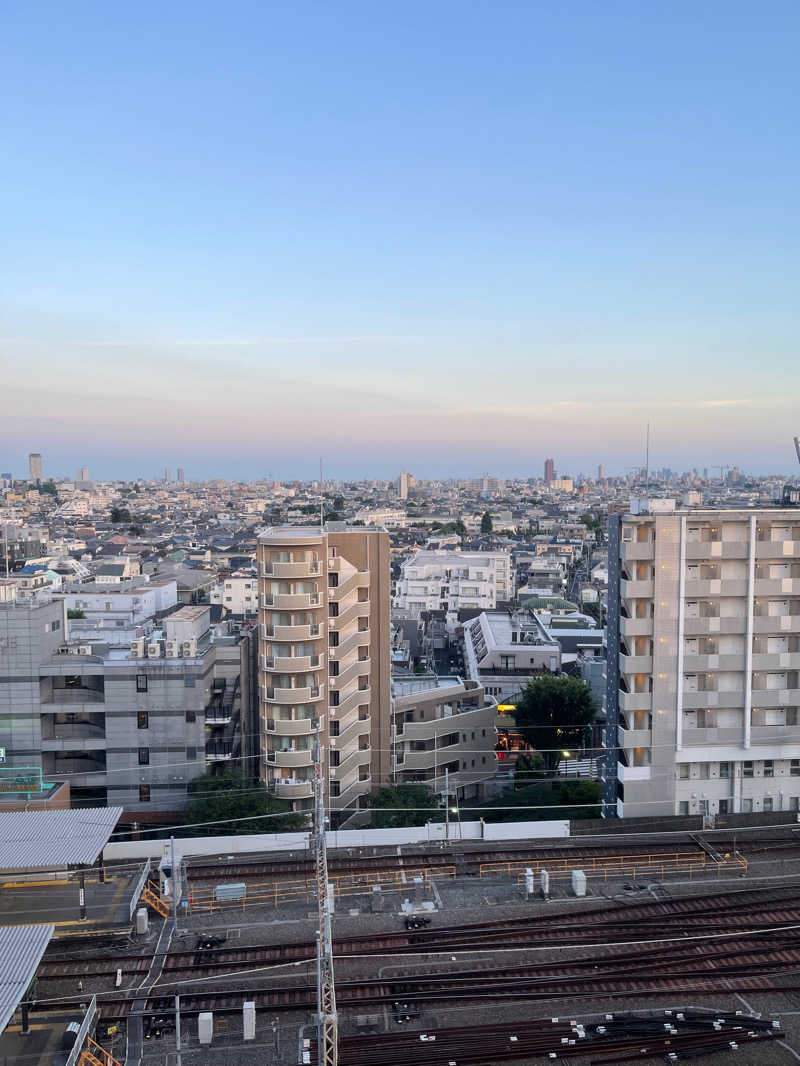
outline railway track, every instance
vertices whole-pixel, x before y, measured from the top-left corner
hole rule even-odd
[[[429,927],[423,930],[394,932],[336,939],[334,951],[338,958],[384,954],[434,953],[458,950],[489,951],[500,948],[563,947],[631,941],[637,942],[667,938],[719,935],[729,936],[738,931],[758,931],[800,924],[800,901],[796,887],[746,891],[584,910],[578,913],[542,914],[462,926]],[[293,944],[171,951],[164,960],[162,981],[175,980],[188,974],[203,978],[252,968],[304,961],[315,957],[315,942]],[[147,972],[152,960],[152,954],[130,954],[106,959],[45,956],[37,975],[39,980],[110,976],[120,967],[126,978]]]

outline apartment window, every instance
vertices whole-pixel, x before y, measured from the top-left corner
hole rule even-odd
[[[329,705],[332,707],[338,707],[340,694],[338,690],[330,690],[329,695]]]
[[[340,752],[337,750],[331,750],[329,754],[330,765],[333,767],[338,767],[340,764]]]
[[[754,777],[753,761],[744,761],[742,764],[742,773],[743,777]]]
[[[331,720],[329,723],[329,733],[331,737],[338,737],[340,733],[340,722],[337,720]]]
[[[770,796],[765,796],[763,799],[762,808],[764,812],[771,812],[773,809],[773,798]]]
[[[790,776],[800,777],[800,759],[790,759]]]
[[[678,769],[678,775],[680,779],[688,779],[690,776],[690,764],[687,764],[679,764]]]
[[[149,713],[145,711],[146,712],[137,712],[137,729],[149,729]]]
[[[185,711],[185,719],[186,723],[194,723],[196,720],[196,711]]]
[[[515,655],[501,655],[501,670],[511,670],[515,669]]]
[[[329,660],[329,675],[332,677],[337,677],[339,674],[339,665],[340,665],[338,660]]]
[[[719,765],[719,774],[720,778],[730,778],[730,762],[721,762]]]
[[[789,798],[789,810],[795,812],[800,811],[800,797],[795,796]]]
[[[339,577],[338,573],[334,572],[330,572],[328,575],[328,588],[337,588],[339,583]]]
[[[340,781],[330,781],[330,794],[333,799],[340,796]]]
[[[186,756],[187,760],[192,761],[197,759],[197,750],[196,746],[190,746],[186,748]]]
[[[720,815],[728,813],[728,799],[720,799],[718,805],[718,811]]]
[[[148,692],[148,682],[147,675],[143,674],[136,674],[136,692]]]
[[[184,687],[196,687],[196,678],[193,676],[188,676],[188,675],[184,677]]]
[[[149,765],[150,759],[150,755],[149,748],[145,747],[140,747],[138,750],[138,761],[139,765]]]
[[[338,647],[339,643],[339,638],[340,636],[338,631],[332,630],[329,633],[329,646],[332,648]]]
[[[698,777],[701,779],[709,779],[709,763],[700,763],[699,768]]]
[[[753,800],[748,798],[742,800],[742,813],[752,813],[753,809]]]
[[[339,606],[338,602],[329,602],[328,607],[328,611],[329,617],[334,618],[338,617],[339,611]]]
[[[689,816],[689,801],[680,801],[678,805],[678,814],[684,816]]]
[[[763,765],[763,777],[773,777],[774,773],[774,764],[773,760],[764,760]]]
[[[150,802],[150,786],[145,784],[139,786],[139,802],[142,803]]]

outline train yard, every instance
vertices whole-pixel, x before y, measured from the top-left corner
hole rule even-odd
[[[510,1061],[664,1062],[714,1053],[708,1062],[791,1063],[800,1055],[800,839],[787,827],[736,840],[731,835],[683,836],[645,840],[510,842],[500,847],[397,848],[380,853],[331,852],[331,880],[338,886],[334,944],[341,1066],[374,1066],[403,1061],[423,1066]],[[52,944],[39,967],[33,1010],[76,1010],[95,994],[101,1027],[123,1058],[125,1032],[132,1016],[144,1023],[143,1063],[160,1061],[175,1044],[175,996],[179,993],[183,1047],[193,1064],[217,1062],[225,1049],[236,1049],[234,1062],[315,1063],[313,1022],[316,1005],[314,923],[305,886],[312,867],[303,853],[250,859],[226,857],[190,863],[187,871],[192,903],[178,918],[174,935],[154,952],[162,921],[156,918],[147,937],[121,936]],[[249,1046],[242,1039],[242,1005],[254,1002],[262,1037]],[[226,906],[202,907],[219,885],[245,885],[245,895]],[[197,1016],[210,1010],[216,1019],[213,1048],[198,1046]],[[589,893],[578,899],[570,889],[569,871],[585,870]],[[550,899],[541,898],[540,871],[552,872]],[[271,885],[269,901],[261,899],[263,886]]]

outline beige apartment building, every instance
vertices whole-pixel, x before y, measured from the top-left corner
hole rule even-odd
[[[611,516],[609,527],[608,716],[606,798],[620,816],[678,814],[723,815],[727,813],[800,810],[800,512],[789,510],[677,510],[667,501],[642,502],[642,512]]]
[[[312,809],[315,735],[319,721],[332,825],[352,824],[372,789],[389,781],[391,735],[389,538],[385,529],[353,528],[334,522],[323,530],[288,526],[269,529],[258,538],[259,600],[259,682],[263,779],[277,796],[291,801],[296,810]]]

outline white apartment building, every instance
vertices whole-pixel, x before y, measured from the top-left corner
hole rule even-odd
[[[423,550],[417,552],[402,564],[401,575],[397,582],[393,604],[397,608],[408,609],[417,613],[426,610],[445,610],[448,629],[454,629],[457,623],[459,610],[465,608],[494,609],[499,601],[509,601],[513,595],[513,568],[510,554],[506,552],[471,553],[456,551],[437,551]]]
[[[355,520],[369,526],[382,526],[398,528],[404,528],[410,523],[405,511],[401,509],[391,508],[374,509],[362,508],[355,515]]]
[[[390,765],[390,576],[388,535],[384,529],[353,528],[335,522],[324,530],[288,526],[269,529],[258,540],[259,592],[259,680],[261,725],[262,777],[278,797],[290,800],[298,811],[312,809],[315,737],[319,726],[328,798],[334,825],[353,824],[372,790],[388,780]]]
[[[800,810],[800,512],[789,510],[665,510],[662,500],[656,513],[619,514],[609,519],[608,730],[607,801],[616,802],[619,815],[715,814]]]
[[[238,616],[256,615],[258,607],[258,578],[252,574],[234,574],[222,580],[210,593],[210,602],[216,604],[220,604],[233,615]]]
[[[549,635],[537,617],[531,613],[502,611],[488,611],[464,624],[464,659],[466,676],[481,685],[489,697],[502,704],[516,701],[523,687],[537,671],[546,670],[555,673],[560,669],[562,653],[560,643]]]

